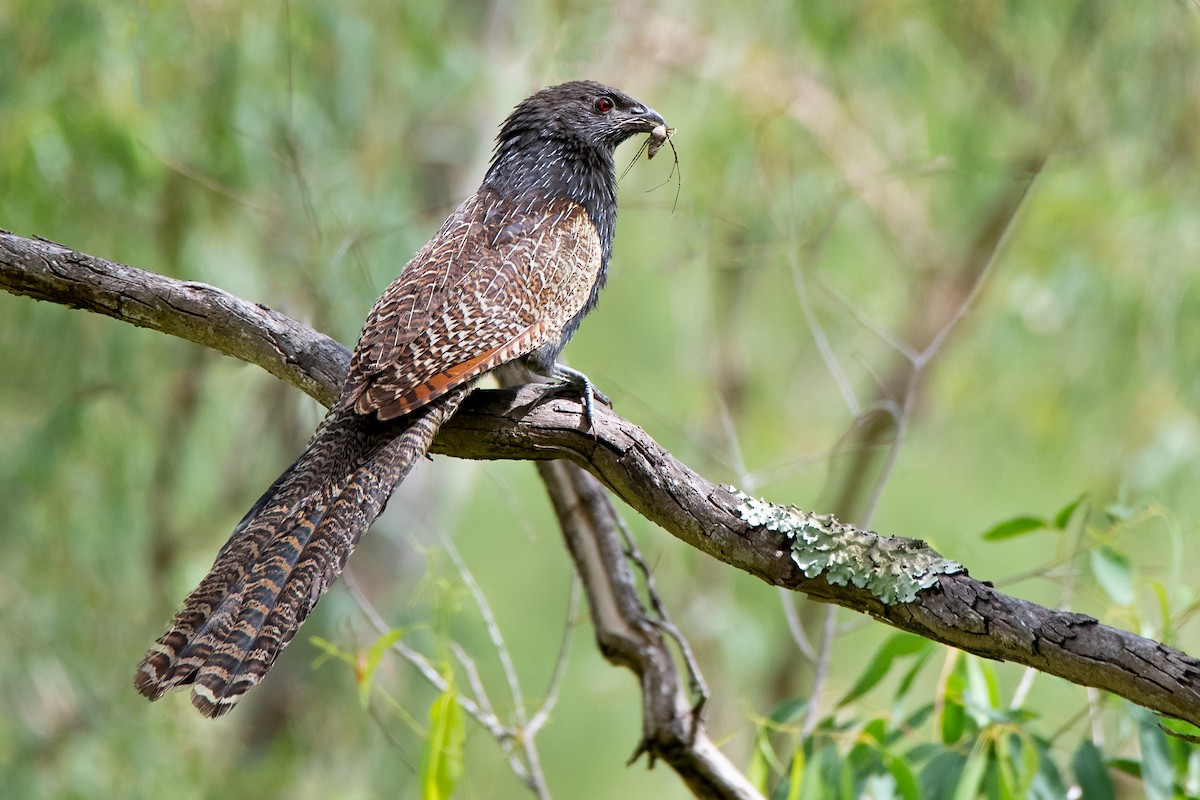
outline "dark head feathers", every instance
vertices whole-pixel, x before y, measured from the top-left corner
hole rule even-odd
[[[610,251],[616,211],[614,149],[626,139],[666,123],[656,111],[617,89],[592,81],[573,81],[544,89],[523,100],[504,122],[498,135],[492,163],[481,187],[516,200],[532,195],[548,199],[563,196],[585,207],[603,240],[605,262]]]
[[[563,142],[576,146],[611,150],[628,138],[638,133],[651,131],[656,125],[665,124],[658,113],[623,92],[593,81],[573,81],[541,90],[520,103],[501,127],[496,146],[496,158],[501,157],[506,149],[527,147],[538,142]]]

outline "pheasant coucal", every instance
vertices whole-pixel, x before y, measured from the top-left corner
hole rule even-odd
[[[663,130],[662,116],[622,92],[594,82],[572,82],[542,90],[520,103],[501,127],[490,167],[478,191],[462,203],[386,290],[367,317],[340,396],[318,428],[307,450],[279,477],[237,525],[209,572],[141,662],[134,679],[137,690],[153,701],[171,689],[192,686],[192,703],[207,717],[225,714],[260,680],[344,566],[352,550],[439,429],[483,374],[514,360],[535,373],[578,386],[590,410],[593,389],[584,375],[556,363],[556,358],[598,298],[612,249],[616,214],[614,148],[634,134]]]

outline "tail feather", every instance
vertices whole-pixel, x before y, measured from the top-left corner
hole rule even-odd
[[[308,448],[247,513],[217,557],[212,568],[175,617],[170,629],[153,644],[133,678],[138,691],[153,701],[171,689],[192,686],[192,702],[205,716],[218,716],[230,710],[247,690],[256,685],[327,589],[340,574],[351,552],[416,461],[427,452],[431,440],[468,392],[465,388],[448,394],[404,419],[401,425],[380,422],[347,409],[331,411]]]

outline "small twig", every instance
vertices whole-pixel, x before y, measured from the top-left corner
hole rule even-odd
[[[691,646],[672,621],[657,591],[651,571],[640,551],[627,524],[620,515],[615,515],[616,526],[624,542],[626,556],[640,571],[655,617],[646,617],[648,621],[675,641],[683,656],[689,679],[690,687],[697,698],[693,707],[693,713],[698,719],[709,698],[708,690]],[[699,725],[693,725],[693,730],[697,729]]]
[[[541,767],[533,730],[529,729],[527,710],[519,680],[511,655],[487,598],[449,537],[440,533],[442,546],[474,600],[504,673],[512,700],[513,714],[516,719],[516,739],[524,756],[527,771],[526,784],[541,800],[548,800],[550,796]]]
[[[1028,667],[1023,672],[1020,680],[1014,692],[1009,707],[1014,710],[1020,709],[1023,705],[1033,685],[1038,672],[1032,668]]]
[[[418,770],[419,766],[405,750],[400,741],[396,738],[380,713],[379,709],[373,705],[369,705],[367,710],[378,731],[384,736],[387,741],[396,752],[409,770],[414,773]]]
[[[728,442],[730,451],[729,455],[733,468],[737,475],[738,484],[748,493],[754,493],[758,485],[747,468],[743,452],[727,402],[721,394],[717,393],[715,397],[722,429]]]
[[[440,534],[441,543],[475,602],[505,675],[513,701],[515,714],[519,727],[523,729],[528,724],[524,700],[518,677],[503,635],[487,600],[450,538]]]
[[[514,773],[526,787],[537,794],[539,798],[548,797],[540,765],[535,770],[529,758],[529,750],[520,730],[511,728],[504,728],[504,736],[494,737]],[[499,719],[491,707],[488,695],[479,675],[476,663],[457,642],[451,640],[449,647],[467,676],[467,680],[478,701],[494,718]]]
[[[833,645],[836,639],[836,606],[827,606],[825,612],[820,648],[814,671],[809,700],[802,729],[802,736],[808,739],[819,720],[820,696],[829,672]]]
[[[805,631],[794,603],[795,598],[793,593],[781,588],[777,590],[783,609],[784,616],[793,640],[804,659],[810,663],[816,663],[816,651]]]
[[[445,679],[423,654],[409,647],[401,641],[396,641],[390,649],[417,669],[427,682],[440,692],[446,691],[450,687]],[[382,636],[389,633],[392,629],[360,588],[351,570],[347,568],[341,579],[359,608],[375,630]],[[514,737],[514,733],[499,722],[498,718],[487,713],[478,703],[458,692],[456,699],[461,708],[486,729],[497,740]]]
[[[861,407],[850,381],[835,354],[823,327],[817,319],[812,307],[803,270],[798,264],[792,263],[793,284],[802,313],[818,352],[846,405],[855,418],[861,414]]]
[[[495,719],[499,718],[490,702],[490,698],[482,682],[475,659],[471,658],[457,641],[451,640],[449,644],[449,649],[462,668],[465,674],[473,695],[483,712]],[[506,737],[502,744],[506,746],[511,737]]]
[[[549,721],[549,716],[557,702],[562,680],[565,675],[570,648],[571,636],[579,610],[581,595],[580,581],[577,573],[573,572],[568,609],[558,656],[542,704],[530,718],[527,728],[533,736]]]
[[[530,753],[535,751],[519,730],[503,725],[493,710],[473,662],[456,642],[449,645],[466,672],[468,683],[475,695],[474,700],[457,691],[454,696],[459,706],[490,734],[500,747],[510,768],[519,780],[542,800],[550,798],[536,754],[531,761]],[[440,692],[445,692],[450,686],[441,674],[422,654],[410,648],[401,641],[397,641],[390,649],[415,667],[426,680]],[[391,629],[378,611],[361,590],[351,570],[347,568],[342,578],[353,599],[380,636],[388,633]],[[520,744],[519,751],[514,751],[511,745],[515,742]]]

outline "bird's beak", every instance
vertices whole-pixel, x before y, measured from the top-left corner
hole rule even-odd
[[[628,113],[634,120],[638,127],[639,131],[650,132],[657,127],[666,125],[665,121],[660,114],[649,107],[640,105],[630,108]]]

